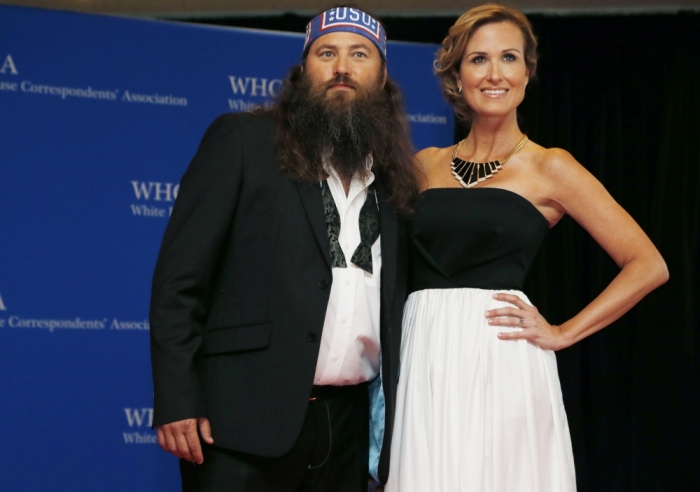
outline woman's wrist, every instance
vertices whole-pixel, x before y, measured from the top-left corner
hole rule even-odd
[[[560,325],[551,325],[557,335],[558,343],[554,350],[556,351],[564,349],[576,343],[576,339],[572,336],[570,328],[568,330],[565,322],[564,324]]]

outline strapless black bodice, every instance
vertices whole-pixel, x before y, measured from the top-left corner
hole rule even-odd
[[[425,191],[420,195],[410,227],[410,292],[425,289],[456,288],[467,287],[487,289],[506,289],[521,290],[529,268],[549,227],[548,222],[535,206],[522,196],[508,190],[497,188],[434,188]]]

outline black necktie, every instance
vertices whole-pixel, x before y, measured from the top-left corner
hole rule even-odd
[[[374,188],[371,184],[367,189],[367,197],[360,211],[359,220],[360,242],[351,259],[353,264],[371,274],[373,270],[371,247],[380,235],[380,216]],[[322,192],[326,225],[329,242],[332,267],[346,268],[347,265],[344,254],[338,240],[341,222],[338,210],[327,183],[322,181]]]

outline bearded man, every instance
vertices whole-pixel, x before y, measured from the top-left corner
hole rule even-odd
[[[362,11],[341,6],[322,13],[308,24],[302,64],[292,69],[272,110],[220,116],[208,129],[185,175],[164,237],[154,277],[150,320],[155,402],[154,422],[161,447],[179,457],[183,489],[203,491],[366,491],[368,474],[369,420],[368,385],[382,373],[386,406],[385,435],[379,467],[379,478],[386,481],[399,357],[401,317],[406,293],[406,245],[399,214],[408,212],[415,194],[408,127],[397,88],[386,76],[386,36],[380,23]]]

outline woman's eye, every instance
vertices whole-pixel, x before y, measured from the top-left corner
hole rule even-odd
[[[477,56],[473,58],[472,62],[475,63],[484,63],[486,60],[484,56]]]
[[[503,58],[506,61],[514,61],[516,60],[516,56],[514,54],[508,53],[509,54],[505,54]]]

